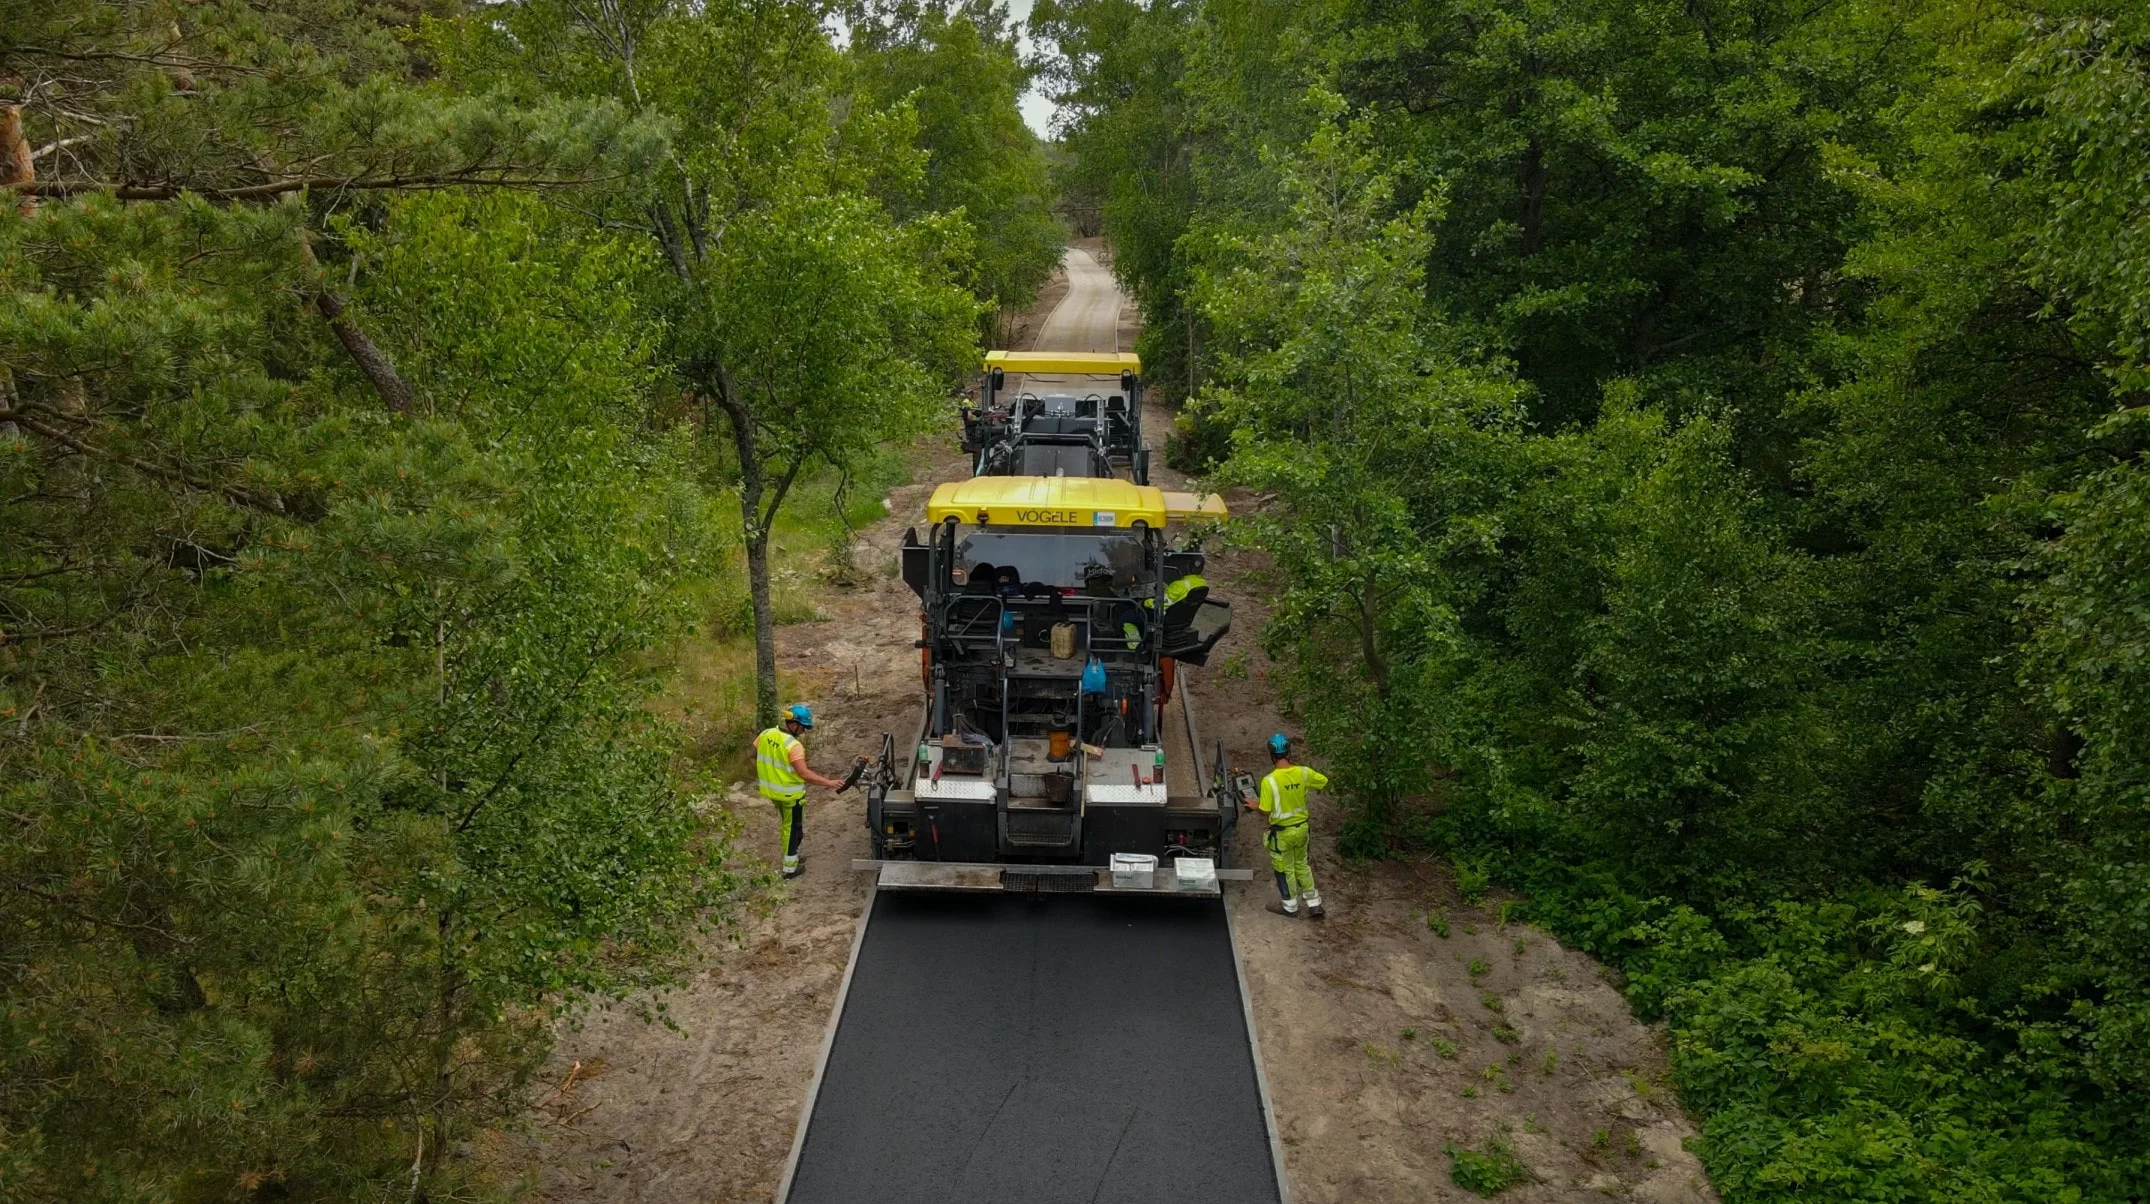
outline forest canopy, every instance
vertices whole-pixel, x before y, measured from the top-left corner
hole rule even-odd
[[[1027,75],[996,10],[746,3],[400,0],[0,0],[0,1200],[463,1199],[476,1164],[455,1154],[473,1132],[522,1113],[560,1017],[679,981],[704,927],[725,925],[748,886],[680,731],[653,703],[671,649],[741,577],[754,577],[760,642],[769,644],[766,538],[789,488],[933,426],[994,308],[1025,305],[1058,257],[1038,147],[1013,112]],[[870,43],[837,39],[842,14],[883,31]]]
[[[1726,1200],[2130,1200],[2150,1174],[2150,535],[2150,125],[2150,26],[2140,5],[2099,3],[1423,0],[1044,0],[1036,14],[1065,128],[1064,190],[1101,207],[1117,273],[1143,306],[1145,364],[1185,404],[1175,455],[1264,500],[1244,537],[1274,559],[1281,592],[1265,636],[1316,748],[1348,793],[1347,853],[1434,847],[1529,892],[1531,915],[1620,966],[1638,1009],[1669,1021],[1681,1098],[1704,1122],[1704,1160]]]

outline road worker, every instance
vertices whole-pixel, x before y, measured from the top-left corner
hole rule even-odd
[[[1197,572],[1184,574],[1166,583],[1165,590],[1165,604],[1168,609],[1185,599],[1194,589],[1207,586],[1206,579]],[[1146,597],[1141,601],[1144,608],[1153,608],[1155,604],[1155,597]]]
[[[836,789],[843,784],[814,771],[807,764],[805,748],[798,736],[814,727],[812,712],[806,704],[793,704],[781,714],[779,724],[761,732],[755,743],[757,774],[760,793],[776,807],[780,824],[783,878],[796,878],[804,867],[798,852],[803,838],[803,806],[807,784]]]
[[[1105,625],[1106,631],[1116,622],[1127,649],[1132,650],[1138,649],[1142,641],[1141,621],[1144,613],[1132,603],[1122,599],[1110,608],[1111,614]],[[1099,569],[1085,575],[1085,592],[1090,598],[1105,599],[1118,599],[1113,574],[1108,570]]]
[[[1282,732],[1270,736],[1268,746],[1274,769],[1262,779],[1254,806],[1267,817],[1268,827],[1265,839],[1282,901],[1267,904],[1268,912],[1289,916],[1298,915],[1302,899],[1307,916],[1320,919],[1325,913],[1308,861],[1309,833],[1308,792],[1328,787],[1328,779],[1317,770],[1292,763],[1289,740]]]

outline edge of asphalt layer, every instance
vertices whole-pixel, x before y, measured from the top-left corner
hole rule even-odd
[[[807,1131],[825,1076],[830,1055],[849,995],[862,946],[879,891],[870,886],[856,925],[852,946],[824,1033],[812,1076],[774,1199],[780,1203],[788,1199],[804,1145]]]
[[[1227,902],[1222,909],[1232,952],[1233,966],[1242,1005],[1243,1020],[1247,1033],[1263,1122],[1269,1145],[1278,1200],[1282,1204],[1292,1204],[1281,1137],[1277,1126],[1256,1025],[1236,934],[1236,925]]]
[[[868,905],[778,1198],[788,1204],[867,1200],[957,1204],[1018,1199],[1046,1204],[1117,1201],[1285,1201],[1280,1154],[1230,920],[1221,900],[1130,900],[1084,895],[876,895]]]

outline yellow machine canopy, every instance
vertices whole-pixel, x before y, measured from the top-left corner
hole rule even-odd
[[[1118,376],[1123,372],[1141,373],[1140,357],[1133,352],[1113,353],[1027,352],[996,350],[987,353],[984,362],[986,369],[1000,368],[1009,374],[1068,374]]]
[[[1129,528],[1139,523],[1158,529],[1173,521],[1227,517],[1227,509],[1218,496],[1174,493],[1110,478],[983,476],[937,486],[927,506],[928,523],[938,524],[952,519],[981,526]]]

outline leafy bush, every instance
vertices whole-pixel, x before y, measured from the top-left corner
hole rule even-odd
[[[1503,1139],[1495,1138],[1488,1141],[1483,1152],[1448,1144],[1442,1148],[1452,1158],[1451,1177],[1456,1185],[1483,1197],[1490,1197],[1508,1188],[1531,1180],[1532,1174]]]

